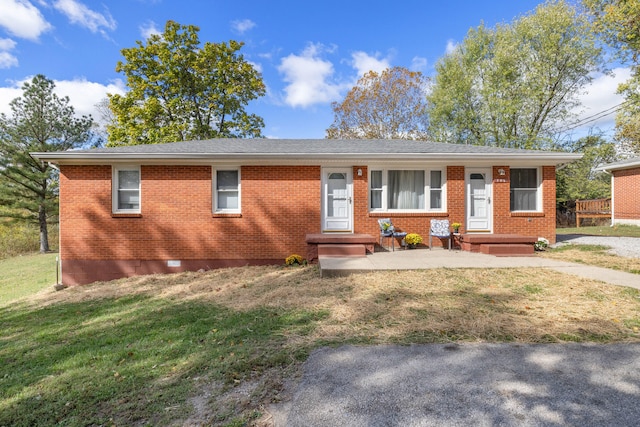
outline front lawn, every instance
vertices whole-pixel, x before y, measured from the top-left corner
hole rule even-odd
[[[30,295],[34,293],[53,286],[56,282],[56,258],[58,254],[54,253],[43,254],[34,253],[27,255],[23,255],[5,259],[0,259],[0,306],[19,298]]]
[[[633,237],[640,237],[640,227],[631,225],[617,225],[613,226],[605,225],[599,226],[583,226],[579,228],[575,227],[569,228],[556,228],[556,234],[579,234],[597,236]]]
[[[301,364],[312,349],[325,345],[398,343],[469,342],[599,342],[640,341],[640,292],[545,270],[527,269],[515,270],[445,269],[357,274],[345,278],[319,279],[316,267],[253,267],[135,278],[71,288],[58,292],[51,290],[0,306],[0,425],[246,425],[265,417],[264,404],[286,398],[285,382],[299,374]]]
[[[618,270],[635,274],[640,274],[640,258],[621,257],[609,252],[610,247],[599,245],[569,244],[560,246],[556,248],[550,248],[539,254],[544,257],[564,261],[573,262]]]

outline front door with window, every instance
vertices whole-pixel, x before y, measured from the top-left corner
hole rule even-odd
[[[466,171],[467,217],[467,231],[488,232],[492,232],[492,210],[491,197],[492,193],[491,189],[492,173],[491,168],[485,169],[469,169]]]
[[[352,172],[350,168],[327,168],[323,170],[322,188],[323,202],[322,232],[352,232]]]

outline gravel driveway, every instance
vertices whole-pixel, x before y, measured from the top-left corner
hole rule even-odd
[[[557,235],[557,241],[556,246],[560,246],[566,244],[576,244],[599,245],[607,246],[611,248],[610,252],[620,256],[629,257],[640,258],[640,238],[630,237],[593,236],[582,235],[578,234],[572,234],[560,235]]]

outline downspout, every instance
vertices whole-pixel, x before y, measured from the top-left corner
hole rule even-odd
[[[58,255],[56,258],[56,283],[54,286],[54,290],[61,290],[66,288],[67,286],[63,284],[61,280],[62,274],[62,270],[61,247],[61,238],[62,234],[60,228],[61,225],[59,220],[58,239]],[[48,162],[48,165],[60,173],[60,168],[52,162]],[[58,216],[60,219],[60,211]],[[59,198],[60,201],[60,195]]]
[[[609,170],[605,169],[601,170],[611,176],[611,222],[610,227],[613,227],[615,224],[615,203],[614,199],[615,195],[615,190],[614,186],[615,182],[613,174]]]

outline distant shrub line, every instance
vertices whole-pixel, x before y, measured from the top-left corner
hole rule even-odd
[[[39,229],[37,225],[27,224],[18,224],[0,223],[0,259],[4,259],[20,255],[29,254],[39,251],[40,246],[39,241]],[[58,249],[58,225],[49,225],[49,242],[50,248],[54,251]]]

